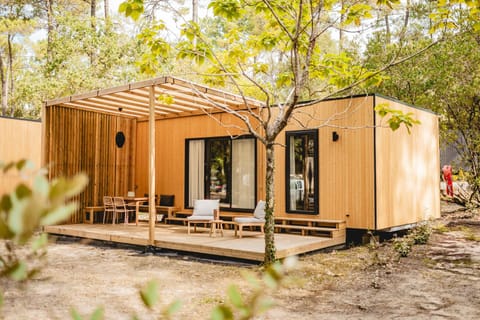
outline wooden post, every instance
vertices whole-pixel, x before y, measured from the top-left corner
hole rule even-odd
[[[47,137],[47,126],[46,128],[47,120],[47,113],[46,109],[47,107],[47,103],[45,102],[42,107],[41,110],[41,136],[42,134],[41,141],[41,152],[40,167],[44,169],[47,165],[48,160],[47,157],[48,154],[46,149],[47,143],[47,139],[50,139],[50,136]]]
[[[155,237],[155,221],[156,217],[155,190],[155,87],[151,85],[149,92],[149,245],[154,245]]]

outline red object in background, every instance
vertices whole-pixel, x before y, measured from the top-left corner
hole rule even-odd
[[[444,165],[442,169],[443,176],[444,180],[446,183],[446,192],[447,196],[449,196],[453,197],[454,193],[453,192],[452,171],[452,167],[449,165]]]

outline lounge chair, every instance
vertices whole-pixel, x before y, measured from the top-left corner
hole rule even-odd
[[[191,216],[187,217],[188,227],[188,234],[190,234],[190,225],[192,224],[194,227],[194,232],[196,232],[196,225],[200,223],[205,223],[203,224],[209,223],[215,219],[215,209],[218,213],[219,209],[219,200],[195,200],[193,212]]]
[[[235,226],[234,224],[235,230],[235,236],[237,236],[237,230],[238,232],[238,237],[242,239],[242,231],[244,226],[256,226],[260,227],[261,232],[264,233],[265,215],[265,207],[266,201],[260,200],[257,204],[252,217],[238,217],[234,218]]]

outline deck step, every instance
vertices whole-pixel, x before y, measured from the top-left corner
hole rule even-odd
[[[277,223],[274,225],[277,232],[284,232],[299,231],[303,235],[316,235],[325,237],[326,236],[332,238],[345,237],[346,231],[346,225],[345,221],[327,220],[319,220],[296,218],[279,218],[278,221],[282,221],[284,223]]]

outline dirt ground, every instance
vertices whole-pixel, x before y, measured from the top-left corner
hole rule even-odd
[[[359,246],[344,250],[311,254],[300,258],[295,269],[291,273],[283,288],[274,293],[272,297],[276,305],[257,319],[480,319],[480,213],[459,210],[456,206],[443,204],[442,219],[433,222],[434,231],[427,245],[415,245],[409,256],[398,260],[392,249],[391,242],[384,242],[376,249],[366,246]],[[104,307],[105,319],[131,319],[133,315],[138,315],[139,319],[158,319],[161,307],[177,299],[181,300],[182,306],[175,319],[208,319],[213,306],[224,301],[229,284],[236,283],[245,292],[249,291],[249,285],[242,275],[246,271],[259,273],[259,266],[225,264],[173,254],[144,254],[135,248],[119,248],[68,241],[58,241],[50,245],[48,255],[48,265],[33,279],[21,285],[12,281],[0,280],[0,287],[4,294],[4,305],[0,313],[0,319],[69,319],[71,307],[76,309],[87,320],[97,307]],[[139,298],[138,290],[152,279],[157,279],[161,287],[161,304],[152,312],[146,309]]]

